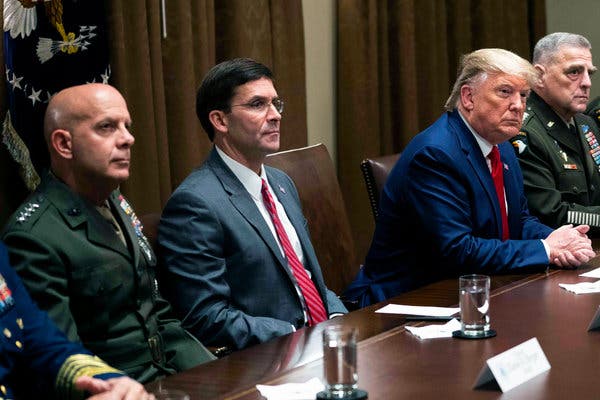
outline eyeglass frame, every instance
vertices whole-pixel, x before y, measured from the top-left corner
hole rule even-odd
[[[277,97],[273,98],[269,101],[265,101],[267,99],[258,97],[253,99],[249,102],[240,104],[230,105],[230,108],[237,107],[245,107],[252,111],[259,113],[263,113],[267,112],[271,104],[279,114],[282,114],[284,109],[284,102],[281,98]],[[258,106],[252,104],[258,102],[265,103]]]

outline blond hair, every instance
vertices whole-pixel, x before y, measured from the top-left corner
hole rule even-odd
[[[507,50],[496,48],[486,48],[477,50],[471,53],[462,56],[460,66],[458,77],[454,84],[452,91],[444,106],[446,110],[451,111],[459,105],[461,88],[464,85],[474,84],[486,79],[489,74],[506,74],[519,77],[527,81],[530,86],[533,86],[538,76],[536,69],[528,61],[517,55]]]

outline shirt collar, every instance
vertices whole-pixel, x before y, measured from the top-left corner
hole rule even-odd
[[[458,109],[458,112],[461,118],[469,130],[473,135],[475,138],[484,157],[487,157],[492,150],[494,146],[478,134],[467,121],[464,117],[460,112]]]
[[[215,144],[216,151],[223,161],[238,179],[251,196],[256,200],[262,199],[261,189],[262,187],[262,179],[268,182],[265,170],[264,165],[261,165],[261,173],[259,177],[254,171],[240,163],[230,157],[217,146]]]

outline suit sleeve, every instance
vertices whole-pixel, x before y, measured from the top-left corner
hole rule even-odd
[[[467,182],[471,178],[463,171],[471,167],[465,163],[459,164],[441,149],[429,147],[415,155],[408,165],[408,169],[405,173],[412,178],[401,180],[408,187],[401,189],[422,225],[425,237],[430,239],[443,259],[448,259],[453,266],[461,266],[463,270],[494,272],[516,270],[526,267],[538,267],[548,264],[548,259],[543,245],[540,240],[510,240],[503,242],[496,238],[491,238],[489,232],[478,232],[473,217],[482,211],[478,202],[485,202],[486,198],[474,198]],[[477,218],[484,219],[488,217],[481,215]]]
[[[592,206],[586,206],[572,202],[564,201],[555,176],[554,168],[549,161],[552,156],[544,145],[536,136],[535,132],[520,134],[512,140],[517,151],[521,151],[518,155],[520,165],[523,175],[523,179],[529,207],[545,224],[557,228],[568,223],[567,219],[568,211],[581,211],[591,213],[600,214],[600,205]],[[519,145],[525,147],[519,150]]]
[[[222,227],[217,216],[201,197],[189,191],[181,191],[175,193],[166,206],[159,226],[159,252],[166,270],[161,283],[161,288],[172,303],[174,308],[182,317],[184,326],[201,341],[208,345],[227,345],[237,349],[265,341],[292,332],[294,327],[289,322],[272,318],[249,315],[234,307],[231,300],[231,291],[225,277],[227,271],[225,238]]]
[[[78,343],[69,341],[65,336],[52,322],[45,313],[40,310],[32,300],[17,275],[8,265],[6,249],[0,244],[0,262],[2,273],[11,292],[14,300],[14,310],[9,311],[15,315],[3,315],[4,319],[11,323],[18,321],[9,338],[15,342],[19,341],[22,351],[14,353],[18,356],[16,366],[23,370],[16,375],[23,377],[23,384],[29,385],[26,390],[39,393],[47,393],[55,389],[61,398],[67,399],[81,395],[75,389],[73,384],[78,377],[83,375],[107,378],[124,375],[92,355]],[[34,378],[34,382],[27,382],[27,376]]]
[[[6,234],[3,239],[9,249],[9,254],[11,263],[25,284],[28,291],[36,302],[40,304],[54,322],[67,336],[71,341],[79,341],[76,324],[70,309],[69,302],[67,269],[60,257],[53,248],[49,247],[39,239],[25,231],[13,230]]]

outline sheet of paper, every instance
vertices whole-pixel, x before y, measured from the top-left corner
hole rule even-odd
[[[575,284],[571,284],[559,283],[559,286],[567,290],[576,294],[600,293],[600,280],[594,282],[582,282]]]
[[[453,318],[453,319],[442,325],[437,324],[424,326],[423,327],[405,326],[405,327],[409,332],[421,339],[446,338],[452,337],[452,332],[461,329],[461,323],[457,319]]]
[[[375,312],[380,313],[400,314],[407,315],[415,315],[430,316],[447,317],[451,316],[459,312],[460,308],[441,307],[421,306],[400,305],[396,304],[389,304],[385,306],[375,311]]]
[[[313,378],[303,383],[289,383],[278,385],[256,385],[257,390],[261,393],[262,396],[269,400],[314,400],[319,392],[324,390],[324,384],[317,378]]]
[[[579,276],[593,278],[600,278],[600,268],[597,268],[595,269],[579,275]]]

